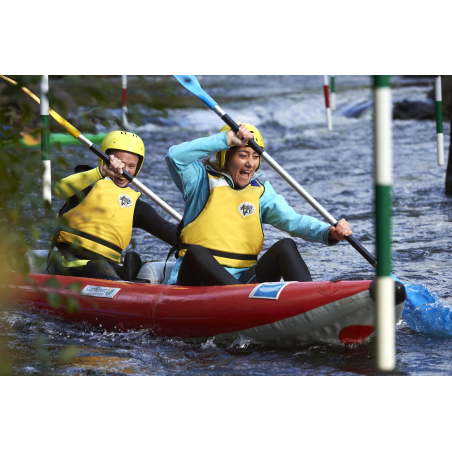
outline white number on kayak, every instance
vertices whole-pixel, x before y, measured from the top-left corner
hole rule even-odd
[[[120,288],[114,288],[97,286],[89,285],[88,285],[81,291],[81,295],[94,297],[105,298],[114,298],[114,297],[120,290]]]
[[[293,283],[294,281],[289,282],[269,282],[260,284],[254,288],[248,298],[274,299],[277,300],[283,289],[289,284]]]
[[[244,219],[247,216],[252,215],[255,211],[255,207],[252,203],[248,202],[243,202],[238,206],[238,210],[243,216]]]

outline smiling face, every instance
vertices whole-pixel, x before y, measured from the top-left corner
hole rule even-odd
[[[250,182],[251,178],[259,165],[259,155],[247,145],[238,149],[233,155],[229,157],[225,168],[226,172],[231,176],[235,186],[244,187]]]
[[[118,159],[125,164],[123,169],[129,172],[132,176],[135,174],[139,160],[139,156],[125,151],[113,150],[107,154],[114,155]],[[113,182],[118,186],[122,188],[128,185],[129,181],[122,176],[124,175],[118,175],[112,178]]]

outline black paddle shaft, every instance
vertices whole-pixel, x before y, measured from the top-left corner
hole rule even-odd
[[[377,267],[376,266],[377,261],[375,257],[366,250],[360,242],[351,236],[348,236],[344,238],[363,256],[373,267]]]
[[[239,131],[239,125],[226,114],[221,117],[221,118],[226,124],[230,126],[232,130],[236,133]],[[248,143],[248,147],[249,146],[256,152],[261,156],[264,151],[254,140],[250,140]]]
[[[110,157],[105,153],[97,146],[93,144],[88,148],[105,162],[108,163],[110,162]],[[130,174],[130,173],[123,169],[122,168],[123,174],[123,176],[130,182],[132,182],[135,177]]]
[[[344,237],[373,267],[376,267],[376,258],[366,250],[360,242],[356,239],[351,236]],[[239,129],[239,125],[226,114],[224,114],[221,118],[226,124],[230,126],[233,131],[237,133]],[[261,156],[265,151],[253,140],[249,140],[248,144],[251,148]],[[337,222],[333,225],[336,226]]]

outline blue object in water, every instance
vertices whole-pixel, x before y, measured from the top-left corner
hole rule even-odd
[[[427,288],[422,284],[405,284],[404,282],[407,296],[402,316],[407,325],[415,331],[426,333],[438,336],[452,337],[452,311],[451,307],[443,303],[436,294],[431,294]],[[391,275],[395,280],[402,282],[393,275]]]
[[[431,295],[426,287],[421,284],[413,284],[405,286],[407,294],[407,299],[404,310],[402,314],[407,325],[415,331],[427,333],[438,336],[452,337],[452,311],[451,307],[445,304],[435,295]]]

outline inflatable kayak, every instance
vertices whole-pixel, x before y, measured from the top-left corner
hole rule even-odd
[[[200,342],[213,338],[216,343],[229,343],[241,339],[272,346],[293,346],[301,343],[316,341],[350,344],[361,343],[373,334],[375,321],[374,283],[369,280],[361,281],[285,282],[242,285],[201,287],[173,286],[165,284],[174,263],[169,263],[163,275],[164,263],[154,262],[144,265],[137,277],[145,283],[134,283],[30,273],[28,280],[16,278],[12,285],[13,301],[43,309],[70,320],[87,322],[108,330],[119,331],[150,329],[156,336]],[[396,291],[395,316],[396,322],[400,319],[405,299],[405,288],[401,284]],[[65,303],[53,310],[48,300],[52,293],[72,302],[75,307],[68,309]]]

